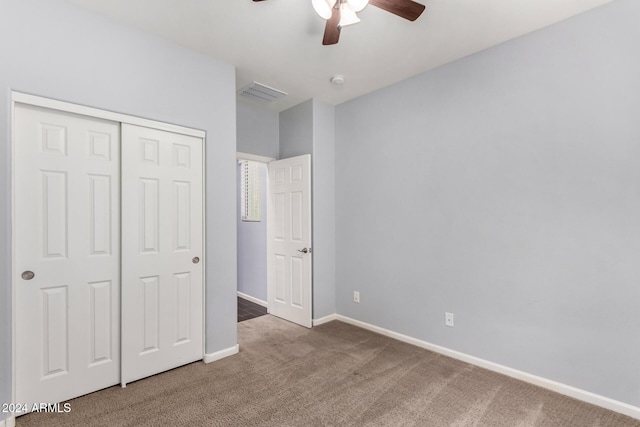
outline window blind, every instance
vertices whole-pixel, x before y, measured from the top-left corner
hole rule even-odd
[[[256,222],[261,221],[260,196],[260,163],[252,161],[245,161],[247,160],[241,162],[241,221],[251,221]]]

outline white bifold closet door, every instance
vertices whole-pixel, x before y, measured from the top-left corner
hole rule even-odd
[[[203,358],[203,139],[169,132],[20,104],[16,104],[14,115],[14,280],[16,403],[56,403],[120,383],[126,383],[198,360]]]
[[[122,235],[122,346],[122,384],[201,359],[203,355],[203,228],[202,139],[138,126],[122,124],[122,200],[123,212]]]
[[[14,201],[14,250],[16,342],[15,360],[16,378],[16,403],[58,402],[120,383],[120,224],[119,123],[100,120],[18,104],[14,113],[15,162]]]

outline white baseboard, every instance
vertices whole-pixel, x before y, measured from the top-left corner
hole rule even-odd
[[[219,360],[239,353],[239,346],[237,343],[235,346],[209,354],[205,354],[203,359],[204,363],[211,363]]]
[[[4,420],[0,420],[0,427],[15,427],[15,417],[10,417]]]
[[[266,308],[268,307],[268,303],[267,302],[254,297],[239,291],[238,290],[237,295],[240,297],[247,300],[262,306]]]
[[[640,407],[635,406],[551,380],[534,375],[450,349],[411,337],[341,315],[334,315],[337,320],[375,332],[385,336],[429,350],[452,358],[524,381],[591,404],[635,418],[640,420]]]
[[[330,314],[332,315],[325,316],[321,318],[317,319],[313,319],[313,326],[318,326],[338,319],[338,318],[337,314]]]

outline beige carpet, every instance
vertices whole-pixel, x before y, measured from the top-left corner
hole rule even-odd
[[[72,412],[68,414],[30,414],[17,419],[18,427],[37,426],[195,426],[516,426],[640,426],[639,421],[488,371],[336,321],[309,330],[268,315],[239,323],[240,354],[208,365],[196,363],[128,385],[126,389],[115,387],[72,400]]]

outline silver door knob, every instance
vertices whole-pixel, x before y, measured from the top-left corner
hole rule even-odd
[[[298,250],[298,252],[300,252],[305,253],[305,254],[309,252],[310,251],[306,248],[301,249],[303,250]]]
[[[199,257],[194,257],[192,260],[193,263],[195,264],[199,263],[200,260]]]
[[[35,277],[35,273],[31,271],[24,271],[21,275],[22,279],[26,280],[30,280],[34,278]]]

